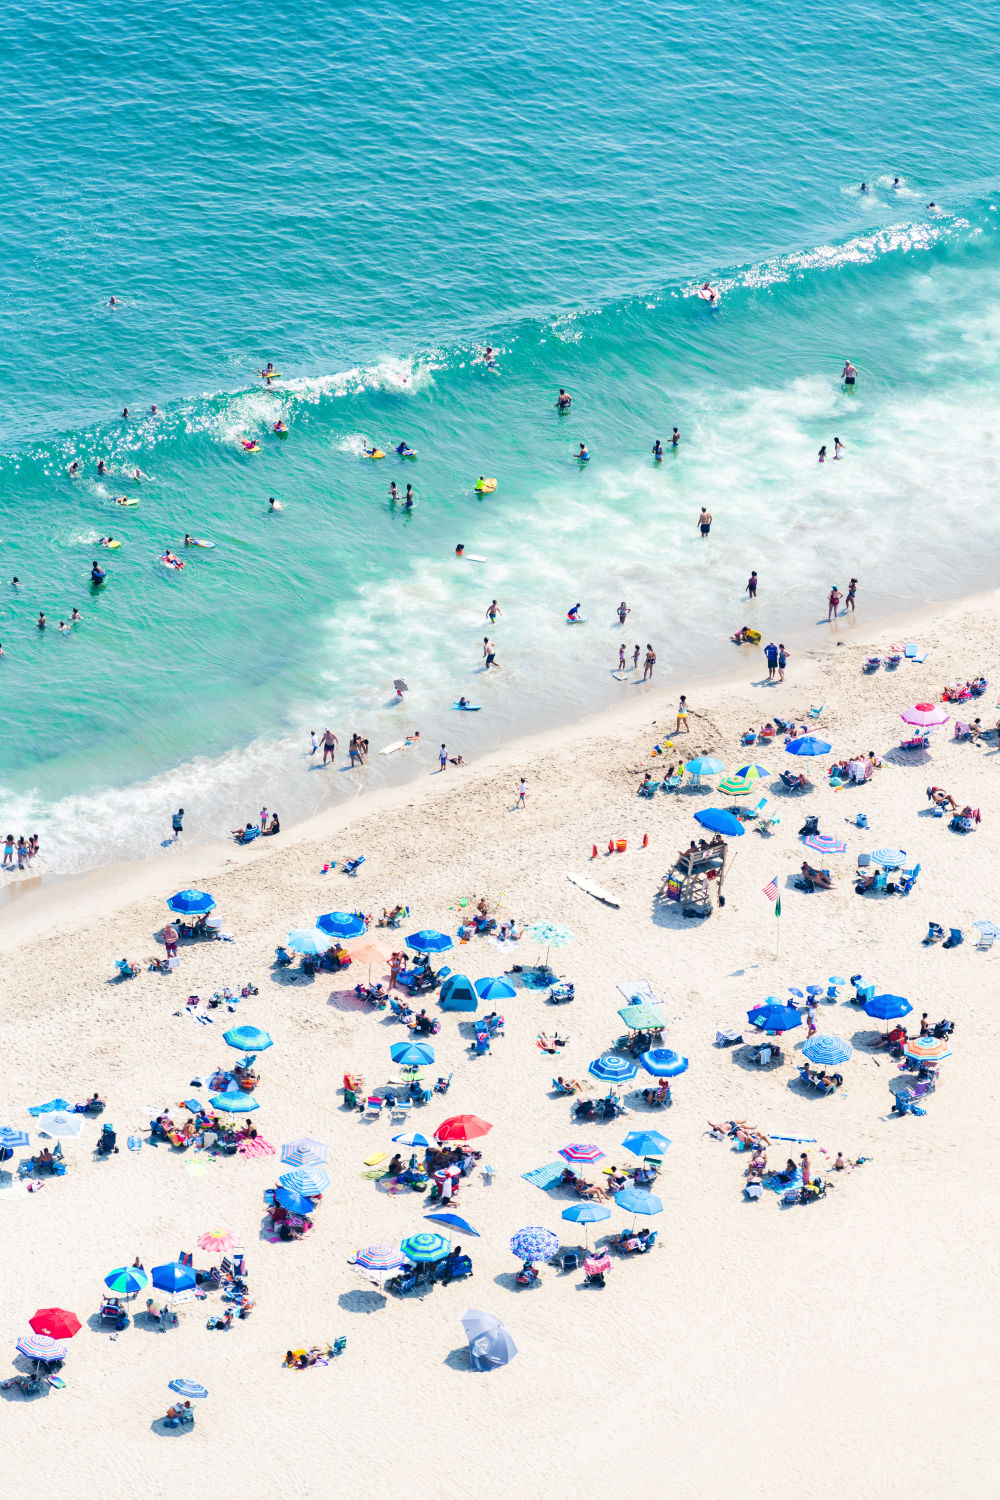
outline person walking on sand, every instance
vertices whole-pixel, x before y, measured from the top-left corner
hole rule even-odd
[[[758,580],[758,576],[756,570],[751,572],[746,588],[746,591],[751,599],[755,599],[757,594]]]
[[[643,682],[651,678],[656,661],[656,655],[650,643],[647,643],[644,664]]]
[[[335,760],[335,756],[339,743],[338,737],[330,728],[324,728],[322,739],[323,757],[323,764],[326,764],[328,757],[332,760]]]
[[[815,1035],[817,1029],[816,1024],[816,1007],[815,1000],[811,997],[806,1007],[807,1038]]]
[[[690,729],[687,721],[688,715],[688,709],[686,695],[681,695],[678,704],[676,719],[676,724],[674,733],[678,733],[683,728],[686,733],[690,733]]]
[[[773,642],[769,642],[764,648],[766,661],[768,669],[768,681],[774,681],[776,671],[778,664],[778,648]]]
[[[713,519],[711,512],[707,508],[702,507],[698,523],[701,536],[706,539],[710,532]]]
[[[486,613],[486,615],[491,625],[495,624],[496,619],[502,612],[498,604],[496,599],[493,599]]]
[[[845,616],[847,612],[855,612],[855,603],[857,584],[857,579],[852,577],[849,581],[849,585],[845,601]]]
[[[785,679],[785,670],[788,660],[788,653],[783,643],[779,643],[778,648],[777,664],[778,672],[778,681],[782,683]]]
[[[518,786],[518,807],[523,810],[525,808],[526,790],[527,792],[526,782],[522,776]]]
[[[446,745],[442,742],[439,752],[439,763],[441,772],[445,771],[448,761]]]
[[[483,638],[483,656],[485,660],[485,670],[487,670],[492,666],[496,665],[495,660],[495,645],[489,636]]]
[[[837,618],[840,600],[840,596],[838,588],[835,584],[831,589],[828,598],[828,620]]]
[[[183,830],[183,823],[184,809],[180,807],[172,816],[171,820],[173,835],[175,842]]]

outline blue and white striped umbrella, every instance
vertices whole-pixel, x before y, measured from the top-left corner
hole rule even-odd
[[[830,1035],[817,1035],[806,1040],[802,1045],[802,1052],[809,1062],[825,1066],[838,1064],[849,1060],[853,1054],[853,1046],[844,1039]]]
[[[13,1127],[1,1127],[0,1132],[0,1146],[7,1147],[14,1149],[30,1145],[30,1139],[27,1132]]]
[[[310,1166],[317,1165],[327,1162],[328,1146],[311,1138],[304,1137],[283,1144],[281,1150],[281,1161],[292,1166]]]
[[[67,1343],[42,1334],[30,1333],[21,1337],[16,1344],[17,1351],[30,1359],[52,1361],[65,1359],[67,1352]]]
[[[510,1238],[510,1252],[524,1261],[548,1260],[557,1252],[560,1243],[559,1236],[542,1226],[529,1226],[519,1230]]]
[[[360,1251],[355,1258],[354,1264],[363,1269],[378,1271],[386,1271],[396,1269],[405,1263],[406,1258],[396,1246],[385,1244],[373,1244]]]
[[[409,1237],[402,1242],[401,1250],[408,1259],[419,1263],[436,1261],[442,1259],[450,1252],[450,1241],[439,1234],[423,1232]]]
[[[640,1062],[643,1068],[654,1077],[675,1077],[686,1071],[689,1065],[688,1059],[667,1048],[654,1048],[641,1055]]]
[[[278,1180],[282,1187],[309,1197],[313,1197],[326,1191],[332,1179],[325,1167],[319,1166],[297,1168],[284,1174]]]
[[[207,1389],[196,1382],[181,1378],[177,1378],[169,1382],[168,1388],[186,1399],[205,1399],[208,1395]]]
[[[618,1054],[606,1054],[591,1062],[588,1071],[596,1078],[610,1082],[625,1082],[634,1078],[639,1070],[634,1060]]]
[[[907,857],[906,852],[898,848],[884,847],[873,851],[871,858],[876,862],[890,869],[900,868],[905,864]]]
[[[414,1148],[429,1147],[431,1143],[429,1139],[421,1133],[417,1132],[407,1132],[391,1138],[393,1142]]]

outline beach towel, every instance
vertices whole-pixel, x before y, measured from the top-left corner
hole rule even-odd
[[[523,1179],[532,1183],[541,1189],[546,1190],[557,1183],[561,1179],[565,1164],[556,1162],[549,1164],[522,1174]]]
[[[66,1100],[61,1098],[56,1098],[38,1106],[29,1107],[27,1112],[32,1116],[37,1117],[43,1114],[56,1111],[64,1111],[69,1110],[70,1106]]]
[[[249,1158],[275,1155],[275,1147],[261,1137],[257,1137],[240,1141],[237,1146],[237,1151],[241,1156]]]
[[[773,1173],[766,1174],[763,1179],[763,1184],[766,1189],[782,1194],[800,1190],[802,1186],[802,1177],[800,1168],[796,1168],[795,1174],[790,1181],[785,1182],[780,1179],[779,1174]]]

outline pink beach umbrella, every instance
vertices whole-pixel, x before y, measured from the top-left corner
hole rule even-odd
[[[940,705],[925,702],[917,704],[901,713],[900,717],[907,723],[919,727],[928,729],[938,727],[949,721],[950,717]]]
[[[226,1252],[236,1244],[236,1237],[233,1232],[227,1229],[212,1229],[200,1235],[197,1239],[198,1248],[214,1253]]]

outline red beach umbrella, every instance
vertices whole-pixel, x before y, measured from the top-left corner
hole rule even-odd
[[[445,1120],[435,1133],[437,1141],[467,1141],[483,1136],[493,1128],[491,1124],[474,1115],[459,1115]]]
[[[35,1332],[60,1340],[71,1338],[79,1331],[82,1325],[74,1313],[58,1308],[45,1308],[37,1311],[29,1320],[30,1325]]]

